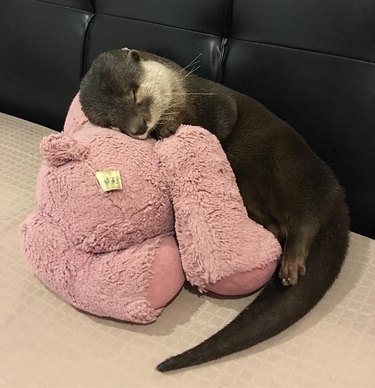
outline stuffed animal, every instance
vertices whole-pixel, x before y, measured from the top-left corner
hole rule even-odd
[[[209,291],[225,295],[247,294],[259,288],[269,280],[275,270],[281,247],[273,235],[248,217],[231,168],[218,140],[206,130],[191,126],[181,126],[175,135],[163,140],[136,140],[114,130],[93,127],[81,111],[78,96],[70,107],[63,133],[44,137],[40,147],[45,159],[38,176],[36,193],[37,201],[36,209],[26,219],[21,228],[24,254],[36,275],[44,284],[78,309],[97,315],[139,323],[152,323],[182,287],[186,279],[202,292]]]

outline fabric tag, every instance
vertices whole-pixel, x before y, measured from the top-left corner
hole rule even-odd
[[[95,172],[96,177],[103,191],[106,192],[116,190],[122,190],[122,183],[121,178],[120,171],[116,170],[110,170],[106,171],[99,171]]]

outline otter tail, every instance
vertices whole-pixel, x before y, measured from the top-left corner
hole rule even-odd
[[[178,355],[168,359],[157,366],[157,370],[165,372],[200,364],[243,350],[270,338],[285,330],[304,316],[319,302],[335,280],[339,273],[345,258],[348,244],[349,228],[349,218],[347,208],[344,199],[337,204],[328,221],[319,231],[311,248],[307,261],[307,273],[296,286],[283,287],[276,277],[266,285],[258,297],[224,328],[197,346]]]

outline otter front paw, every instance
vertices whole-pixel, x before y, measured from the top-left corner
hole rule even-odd
[[[299,257],[287,258],[282,258],[281,269],[280,267],[279,276],[284,286],[295,285],[298,283],[299,276],[303,276],[306,272],[305,259],[304,257],[298,256]]]
[[[160,128],[156,128],[155,130],[155,134],[158,139],[168,138],[169,137],[177,131],[177,127],[162,127]]]

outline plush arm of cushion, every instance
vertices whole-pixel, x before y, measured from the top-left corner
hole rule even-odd
[[[218,140],[207,131],[199,127],[181,126],[175,135],[158,143],[155,147],[163,174],[169,188],[175,214],[175,227],[183,266],[188,280],[201,289],[227,294],[244,294],[255,290],[268,281],[275,269],[277,260],[281,252],[281,247],[275,237],[261,226],[249,219],[236,183],[234,174]]]

